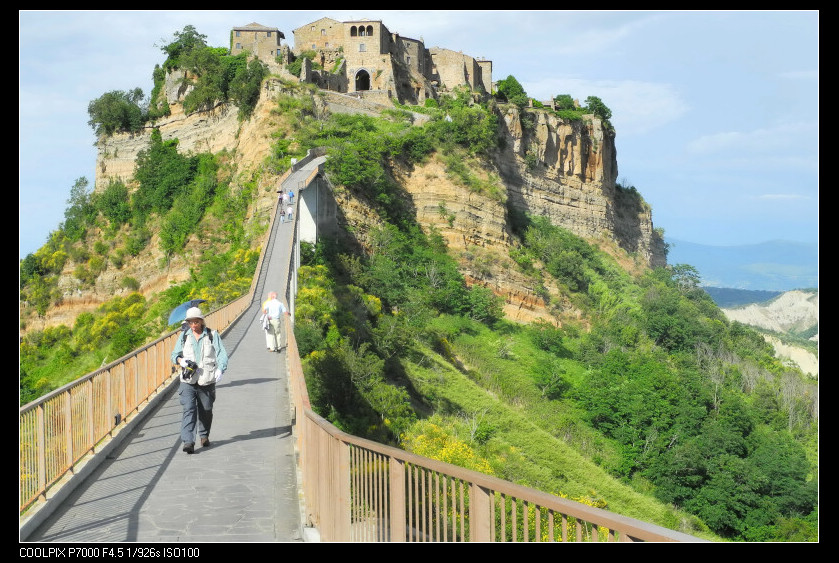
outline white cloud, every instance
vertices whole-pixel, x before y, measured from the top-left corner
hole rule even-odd
[[[709,134],[695,139],[687,144],[686,149],[689,154],[700,155],[746,153],[763,153],[776,152],[782,150],[793,150],[797,153],[804,149],[810,149],[810,143],[818,139],[818,123],[814,122],[791,123],[777,124],[770,127],[757,129],[750,131],[732,131]]]

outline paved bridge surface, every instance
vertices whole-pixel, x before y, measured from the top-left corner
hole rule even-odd
[[[290,404],[285,349],[278,353],[269,352],[259,320],[261,303],[271,290],[283,297],[288,279],[289,253],[294,223],[275,221],[274,225],[258,281],[255,300],[245,314],[224,333],[223,339],[230,357],[228,370],[218,385],[209,447],[202,449],[198,443],[194,454],[183,453],[179,437],[181,413],[176,384],[166,389],[166,395],[107,458],[99,461],[95,470],[24,541],[35,542],[304,542]],[[299,194],[298,187],[321,162],[317,158],[289,176],[284,183]]]

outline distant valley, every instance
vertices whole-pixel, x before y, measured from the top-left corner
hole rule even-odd
[[[775,349],[776,356],[797,366],[813,377],[818,378],[818,245],[778,240],[752,245],[726,246],[713,246],[667,239],[669,264],[688,264],[696,268],[700,276],[700,283],[730,321],[737,321],[758,329]]]
[[[777,292],[818,287],[818,244],[803,243],[777,240],[753,245],[721,246],[712,246],[671,239],[666,239],[669,249],[667,260],[669,264],[688,264],[695,267],[700,274],[703,286]]]

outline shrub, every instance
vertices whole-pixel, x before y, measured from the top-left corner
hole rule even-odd
[[[122,287],[131,291],[136,291],[141,287],[137,279],[133,277],[127,276],[121,282],[121,287]]]
[[[131,216],[131,207],[128,189],[123,182],[111,179],[108,185],[98,197],[96,203],[97,210],[113,225],[119,226],[128,222]]]

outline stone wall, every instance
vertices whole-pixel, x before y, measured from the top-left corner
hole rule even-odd
[[[344,33],[344,28],[343,23],[330,18],[322,18],[293,31],[294,39],[294,54],[299,56],[303,51],[313,49],[313,50],[330,49],[343,45]]]
[[[485,63],[481,64],[472,57],[452,50],[437,48],[433,48],[429,50],[433,64],[433,68],[430,75],[430,80],[436,80],[441,87],[451,90],[460,85],[468,85],[473,91],[484,92],[491,92],[484,86],[487,81],[491,84],[491,76],[486,78],[483,75],[483,70],[492,66]]]

